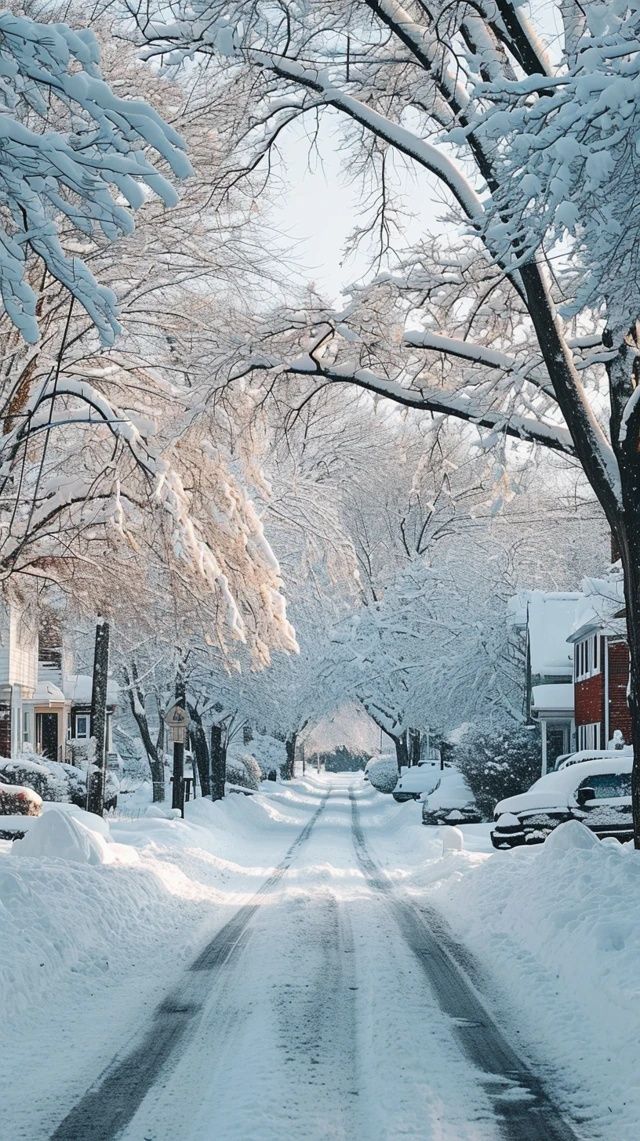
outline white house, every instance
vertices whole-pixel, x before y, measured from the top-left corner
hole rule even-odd
[[[35,618],[33,609],[12,602],[0,605],[0,755],[16,757],[27,744],[52,760],[64,761],[69,759],[67,743],[71,740],[89,740],[92,677],[75,673],[72,654],[62,634],[56,617],[51,615]],[[118,686],[110,680],[108,686],[107,751],[111,750],[111,716],[117,703]]]
[[[575,613],[585,596],[580,592],[547,592],[536,590],[522,592],[511,605],[512,625],[524,634],[526,661],[526,715],[540,723],[542,736],[542,773],[552,766],[558,756],[571,751],[575,744],[573,665],[573,649],[567,640],[575,626]]]

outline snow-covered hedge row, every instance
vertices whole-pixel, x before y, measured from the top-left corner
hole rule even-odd
[[[504,798],[527,790],[540,775],[541,767],[541,740],[539,727],[514,726],[486,729],[471,726],[461,738],[454,750],[452,759],[456,767],[464,776],[473,793],[476,802],[485,819],[491,820],[496,803]]]
[[[257,791],[261,779],[261,775],[259,767],[251,756],[242,754],[242,756],[232,755],[227,757],[226,774],[229,783]]]
[[[384,754],[368,762],[366,771],[371,785],[380,792],[387,793],[392,793],[398,780],[398,767],[395,755],[389,754]]]
[[[274,775],[282,776],[286,763],[286,750],[283,742],[268,735],[256,734],[248,744],[232,743],[229,749],[227,760],[227,768],[232,760],[240,760],[248,770],[250,777],[258,782],[268,779]]]

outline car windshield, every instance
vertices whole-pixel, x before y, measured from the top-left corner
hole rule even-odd
[[[596,799],[627,798],[631,796],[631,773],[607,773],[594,775],[583,780],[579,787],[593,788]]]

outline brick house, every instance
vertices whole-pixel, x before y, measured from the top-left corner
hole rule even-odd
[[[631,722],[627,699],[629,676],[629,659],[623,603],[622,577],[616,565],[603,579],[585,579],[579,592],[526,591],[513,600],[511,625],[524,636],[526,670],[525,717],[540,724],[542,741],[542,774],[552,768],[560,755],[578,750],[606,750],[615,734],[627,744],[631,739]]]
[[[629,679],[629,659],[624,612],[619,610],[609,620],[596,614],[591,619],[581,623],[569,638],[574,650],[574,689],[576,740],[576,749],[606,749],[615,733],[621,734],[627,744],[631,739],[631,721],[627,698]]]

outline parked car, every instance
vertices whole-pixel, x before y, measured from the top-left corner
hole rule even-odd
[[[40,816],[42,811],[42,799],[33,789],[14,784],[0,783],[0,839],[7,839],[12,840],[22,838],[25,833],[16,818],[27,816]]]
[[[441,776],[432,793],[422,795],[422,823],[426,825],[455,825],[481,822],[482,816],[474,800],[473,794],[463,775],[456,768],[449,768],[442,771]]]
[[[431,761],[422,761],[417,765],[403,770],[393,791],[393,796],[396,801],[401,802],[420,799],[422,794],[433,792],[441,776],[442,770],[439,763]]]
[[[594,760],[607,760],[614,756],[633,756],[633,746],[624,746],[624,748],[617,750],[593,749],[585,749],[569,754],[560,755],[557,759],[554,767],[556,771],[577,763]]]
[[[495,848],[504,849],[524,844],[543,842],[552,830],[562,823],[573,819],[581,821],[600,838],[611,837],[624,841],[631,839],[633,835],[631,789],[632,756],[611,752],[604,758],[570,764],[539,779],[527,792],[505,799],[496,805],[491,840]]]

